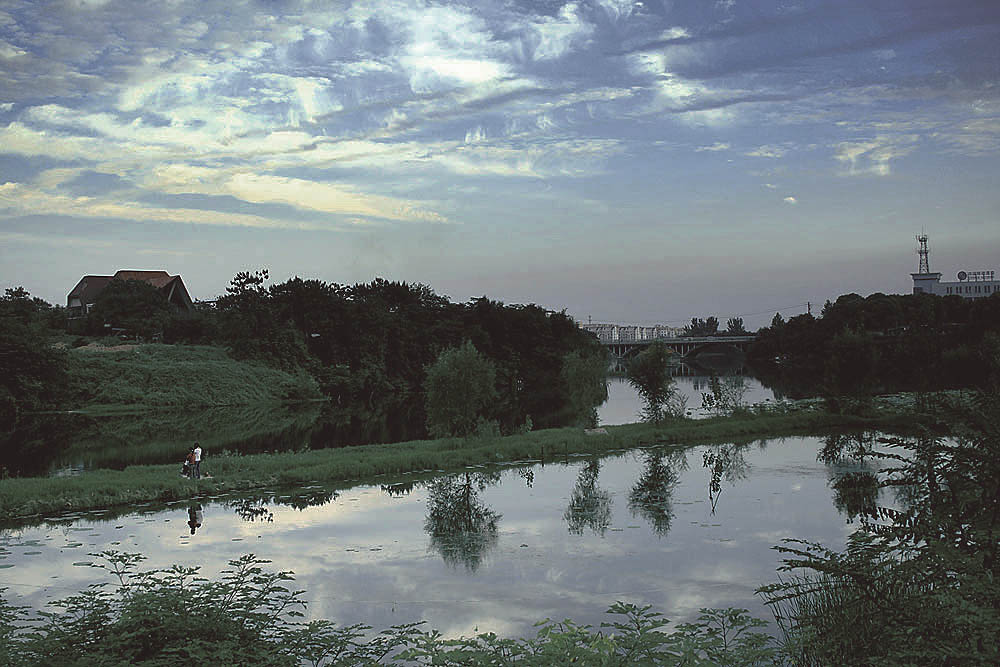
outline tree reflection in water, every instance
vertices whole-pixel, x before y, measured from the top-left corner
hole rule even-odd
[[[325,505],[331,502],[339,496],[338,492],[320,487],[309,488],[305,487],[287,495],[268,494],[247,496],[230,499],[225,502],[225,506],[233,510],[235,514],[245,521],[252,522],[258,521],[265,522],[273,522],[273,516],[272,505],[286,505],[301,511],[308,507]]]
[[[717,504],[721,495],[723,479],[731,484],[739,480],[746,478],[749,466],[745,459],[744,452],[747,445],[728,444],[709,448],[703,455],[703,466],[711,472],[708,497],[709,497],[712,515],[716,513]]]
[[[600,536],[604,535],[611,522],[612,508],[612,498],[609,492],[597,486],[598,477],[600,470],[600,459],[595,456],[585,463],[578,475],[577,480],[571,495],[570,502],[563,516],[570,533],[581,535],[587,527]]]
[[[687,469],[686,451],[681,450],[665,451],[660,449],[646,451],[643,472],[629,493],[629,508],[633,516],[641,516],[650,522],[651,526],[658,536],[663,537],[669,532],[674,514],[672,503],[673,491],[680,478],[680,473]]]
[[[825,437],[823,446],[818,455],[818,460],[830,466],[830,485],[834,492],[833,501],[838,510],[846,516],[847,523],[853,523],[856,518],[866,519],[875,517],[879,500],[880,486],[875,467],[871,462],[877,458],[875,447],[877,440],[875,433],[866,431],[861,432],[832,434]],[[844,467],[853,468],[845,473]]]
[[[428,486],[427,514],[425,520],[425,531],[429,534],[431,547],[440,553],[446,564],[454,568],[460,564],[470,571],[477,570],[486,554],[497,544],[497,526],[501,515],[486,506],[479,498],[479,493],[500,480],[500,471],[492,471],[443,476],[431,481]]]
[[[862,520],[876,517],[879,497],[879,480],[873,472],[867,471],[856,471],[844,474],[836,478],[832,483],[834,491],[833,501],[838,510],[847,516],[847,523],[853,523],[854,519],[860,516]]]

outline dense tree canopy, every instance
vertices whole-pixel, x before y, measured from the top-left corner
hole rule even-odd
[[[979,362],[985,337],[1000,330],[1000,295],[969,301],[958,296],[910,295],[889,295],[877,293],[866,297],[848,293],[824,305],[820,317],[804,314],[784,320],[777,314],[770,326],[760,330],[748,354],[756,369],[766,374],[771,365],[779,371],[791,371],[823,378],[829,391],[844,395],[887,388],[898,390],[924,390],[935,388],[980,385],[988,372],[988,365]]]

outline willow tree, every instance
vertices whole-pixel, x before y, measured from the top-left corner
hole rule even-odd
[[[626,369],[626,378],[639,394],[643,401],[642,419],[657,423],[667,416],[679,417],[683,415],[686,400],[679,392],[670,375],[669,368],[673,353],[662,341],[655,341],[631,360]]]
[[[495,385],[496,371],[492,362],[481,355],[470,342],[466,341],[462,346],[442,352],[434,363],[428,367],[425,383],[427,423],[428,432],[433,437],[466,437],[472,435],[487,418],[489,409],[498,400]]]

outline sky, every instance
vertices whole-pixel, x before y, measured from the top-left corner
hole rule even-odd
[[[344,284],[384,279],[423,283],[459,302],[483,295],[509,303],[534,303],[587,321],[682,324],[695,316],[743,317],[749,326],[765,325],[779,309],[787,318],[845,293],[908,293],[917,263],[915,233],[930,235],[930,267],[951,281],[958,270],[1000,269],[1000,4],[994,0],[615,0],[379,1],[363,2],[164,0],[155,3],[111,0],[0,0],[0,288],[22,285],[34,295],[60,304],[82,275],[159,268],[182,276],[193,298],[214,299],[238,271],[267,267],[275,283],[297,276]]]

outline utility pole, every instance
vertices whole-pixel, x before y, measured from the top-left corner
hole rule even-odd
[[[811,315],[811,302],[808,302],[807,300],[807,314]]]

